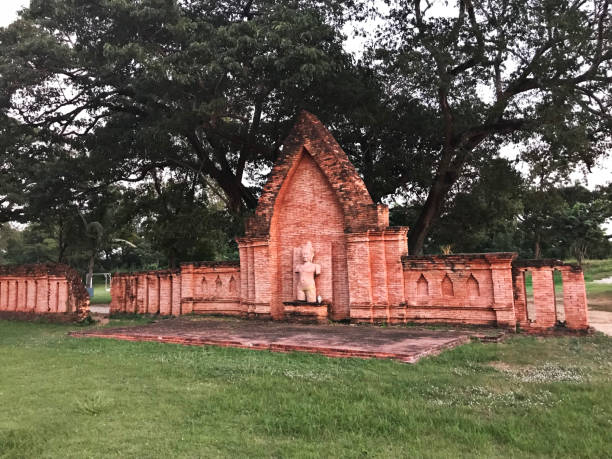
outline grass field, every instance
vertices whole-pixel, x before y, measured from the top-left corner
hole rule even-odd
[[[590,260],[584,263],[583,267],[585,275],[588,302],[591,309],[608,311],[612,312],[612,284],[607,284],[595,283],[592,281],[610,277],[612,277],[612,259],[607,259],[603,260]]]
[[[5,457],[488,457],[608,457],[612,448],[612,397],[612,339],[601,335],[581,338],[539,338],[519,336],[498,344],[472,343],[412,365],[380,360],[334,359],[308,354],[282,354],[238,349],[72,338],[65,335],[73,326],[0,321],[0,456]]]
[[[111,302],[111,291],[106,291],[104,281],[105,280],[95,279],[94,285],[94,296],[90,299],[91,304],[107,304]]]

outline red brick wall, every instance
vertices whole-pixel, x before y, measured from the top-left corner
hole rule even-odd
[[[117,273],[112,277],[111,286],[111,296],[110,313],[177,315],[181,314],[180,295],[181,286],[180,281],[181,277],[178,270],[161,270],[133,273]]]
[[[512,253],[491,253],[489,254],[461,254],[445,256],[440,255],[423,257],[415,256],[407,256],[402,258],[404,270],[405,304],[403,322],[437,322],[496,325],[511,327],[515,326],[511,269],[511,264],[516,255]],[[399,321],[399,311],[394,321]]]
[[[245,313],[240,303],[241,276],[238,262],[193,262],[182,264],[180,270],[164,270],[135,273],[119,273],[113,276],[111,288],[111,313],[130,313],[172,315],[177,315],[193,313],[202,314],[240,315]]]
[[[540,261],[514,261],[515,253],[466,254],[419,257],[406,255],[406,228],[389,228],[384,231],[345,234],[346,278],[337,279],[335,275],[318,285],[320,292],[331,292],[332,298],[337,298],[338,287],[335,282],[348,287],[343,291],[349,301],[348,317],[354,322],[435,322],[494,325],[512,328],[519,324],[522,329],[535,332],[546,331],[558,325],[559,302],[554,289],[553,270],[559,270],[563,277],[564,326],[575,331],[589,328],[583,273],[579,267],[558,262]],[[175,315],[191,313],[233,315],[281,319],[284,306],[280,303],[281,314],[271,313],[275,289],[281,291],[280,301],[293,301],[292,269],[281,278],[283,282],[271,283],[268,267],[281,257],[287,257],[292,263],[293,255],[289,250],[270,250],[274,245],[266,238],[240,239],[241,262],[207,262],[182,264],[181,270],[118,274],[113,277],[111,312]],[[43,311],[42,304],[51,311],[62,312],[72,307],[61,282],[52,277],[0,277],[0,309],[7,309],[7,304],[23,304],[22,310]],[[329,250],[321,249],[314,261],[337,270],[336,250],[343,250],[342,245],[331,244]],[[533,316],[528,318],[524,274],[527,270],[533,274]],[[280,247],[292,247],[302,240],[281,239]],[[345,318],[336,312],[334,319]]]
[[[582,270],[579,266],[564,263],[558,260],[519,260],[513,264],[513,278],[514,300],[517,322],[522,329],[529,331],[543,331],[551,329],[556,325],[562,325],[569,329],[576,330],[583,330],[588,328],[588,311],[584,278]],[[554,270],[561,272],[562,279],[562,292],[557,292],[554,285]],[[532,294],[529,300],[525,283],[525,276],[528,271],[532,275]]]
[[[521,286],[524,269],[513,265],[514,253],[467,254],[421,257],[407,256],[407,227],[388,228],[389,211],[386,205],[374,204],[362,180],[344,152],[333,137],[315,116],[303,111],[285,142],[262,193],[255,214],[247,223],[245,237],[237,239],[241,263],[185,263],[179,271],[117,275],[113,281],[113,311],[170,314],[208,313],[242,315],[250,317],[284,319],[285,303],[296,299],[296,249],[311,240],[315,253],[314,262],[321,265],[321,274],[316,280],[317,292],[330,307],[330,317],[335,320],[350,319],[355,322],[442,322],[497,325],[512,328],[518,323],[533,330],[553,327],[557,320],[551,267],[532,265],[537,322],[527,320],[524,281]],[[586,300],[582,272],[572,267],[556,267],[563,272],[566,326],[579,329],[587,326]]]
[[[202,262],[198,263],[181,264],[181,270],[189,269],[192,282],[192,297],[183,296],[181,302],[190,302],[192,313],[199,314],[240,315],[247,314],[240,302],[241,277],[239,264],[235,262]]]
[[[369,231],[362,233],[354,233],[346,235],[348,243],[347,252],[349,278],[350,318],[352,322],[385,322],[394,323],[403,321],[404,283],[403,271],[401,260],[408,252],[406,235],[408,229],[404,227],[389,227],[381,231]]]
[[[315,254],[314,263],[321,264],[321,275],[316,278],[317,294],[333,304],[332,316],[338,319],[348,318],[349,313],[345,236],[343,210],[327,178],[308,152],[304,150],[290,172],[277,198],[271,225],[269,250],[276,254],[276,264],[268,266],[277,292],[272,301],[272,316],[282,318],[283,302],[294,301],[295,297],[297,277],[294,271],[294,264],[303,262],[294,258],[294,249],[302,246],[308,241],[312,242]],[[335,245],[335,261],[332,254]]]
[[[305,147],[327,179],[342,210],[344,228],[347,232],[380,229],[388,226],[388,210],[386,206],[374,204],[363,181],[342,149],[330,133],[315,116],[303,110],[299,115],[293,128],[284,143],[259,200],[255,214],[247,223],[246,237],[266,237],[270,234],[273,215],[276,211],[276,201],[286,180],[291,180],[291,175],[296,169],[296,165],[301,159],[301,152]]]
[[[32,265],[10,266],[0,266],[0,316],[5,316],[29,318],[38,315],[46,315],[62,320],[81,320],[89,315],[89,296],[78,273],[68,266],[59,264],[34,264]]]

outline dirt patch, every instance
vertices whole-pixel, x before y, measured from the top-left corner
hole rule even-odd
[[[612,312],[607,311],[593,310],[589,310],[589,324],[596,330],[606,334],[612,337]]]
[[[612,299],[610,296],[602,295],[601,296],[593,295],[592,297],[588,295],[588,303],[589,309],[612,312]]]

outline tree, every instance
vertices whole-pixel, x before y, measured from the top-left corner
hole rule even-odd
[[[524,206],[524,179],[507,159],[497,158],[479,169],[479,174],[470,186],[453,196],[448,205],[431,234],[431,243],[435,248],[445,245],[451,245],[454,252],[483,252],[515,250],[515,235]]]
[[[140,231],[151,244],[152,248],[163,254],[169,267],[176,267],[181,261],[238,259],[237,247],[233,239],[237,230],[242,228],[226,210],[224,205],[208,195],[207,190],[199,187],[197,173],[170,176],[164,180],[157,174],[152,174],[152,180],[142,184],[132,192],[127,191],[126,198],[132,197],[134,217],[139,220]]]
[[[580,185],[576,184],[570,186],[551,188],[544,191],[533,189],[526,190],[524,197],[524,210],[519,227],[519,233],[525,245],[521,250],[525,255],[537,258],[545,257],[564,258],[575,257],[580,264],[586,256],[606,257],[610,255],[610,236],[605,234],[604,223],[612,217],[612,201],[609,195],[609,187],[600,187],[591,191]]]
[[[21,19],[0,32],[0,110],[42,133],[49,144],[64,143],[102,173],[99,181],[140,180],[152,171],[166,169],[197,174],[202,183],[214,181],[223,192],[230,210],[256,207],[256,193],[242,182],[251,168],[272,161],[293,115],[301,108],[317,103],[317,89],[326,79],[333,78],[338,69],[351,63],[343,51],[339,28],[344,12],[339,1],[207,1],[145,0],[138,2],[55,0],[33,0]]]
[[[610,93],[612,53],[609,0],[582,1],[544,0],[457,0],[454,8],[432,9],[432,2],[417,0],[391,1],[391,10],[374,53],[387,75],[389,91],[413,95],[437,112],[435,124],[440,133],[440,147],[435,159],[435,168],[426,199],[409,239],[411,253],[421,253],[428,234],[443,210],[447,197],[464,172],[480,158],[480,149],[488,144],[499,145],[503,142],[527,142],[531,139],[554,139],[557,149],[571,166],[580,163],[590,167],[596,157],[604,153],[610,144],[612,102]]]

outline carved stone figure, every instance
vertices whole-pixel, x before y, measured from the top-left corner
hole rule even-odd
[[[296,266],[295,271],[298,275],[297,301],[306,301],[310,303],[315,303],[317,299],[315,280],[315,276],[320,275],[321,270],[321,266],[312,262],[314,257],[314,253],[312,244],[309,240],[301,249],[303,263]]]

